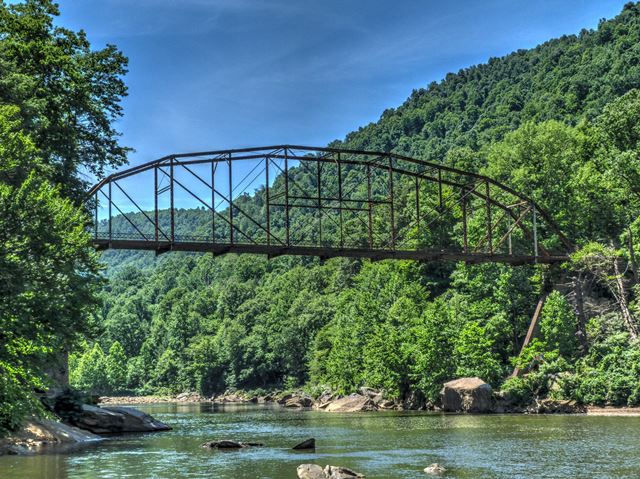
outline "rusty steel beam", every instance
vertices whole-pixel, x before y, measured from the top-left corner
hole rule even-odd
[[[514,264],[564,262],[571,251],[564,236],[550,217],[527,197],[488,177],[395,154],[358,150],[282,145],[267,147],[212,151],[172,155],[110,175],[92,188],[89,194],[96,199],[94,238],[97,247],[148,249],[160,254],[166,251],[208,251],[215,255],[230,252],[253,252],[273,257],[283,254],[312,255],[321,257],[352,256],[373,259],[404,259],[478,262],[493,261]],[[211,210],[210,237],[198,238],[180,235],[176,231],[177,206],[175,196],[176,185]],[[139,206],[143,201],[123,189],[116,181],[153,169],[153,212],[146,212]],[[240,198],[264,171],[264,214],[250,214],[233,198]],[[154,226],[149,238],[114,201],[112,185],[118,188],[143,217]],[[164,232],[159,223],[159,194],[170,193],[170,235]],[[102,238],[98,226],[98,193],[108,198],[108,238]],[[324,163],[337,165],[337,183],[323,195]],[[176,178],[176,167],[181,167],[208,189],[204,196],[188,182],[183,183]],[[316,211],[310,222],[296,222],[297,231],[292,231],[291,216],[293,208]],[[234,162],[251,160],[256,164],[234,185],[233,172]],[[113,207],[135,232],[128,235],[113,231]],[[273,207],[285,209],[279,231],[286,239],[277,238],[272,229]],[[533,245],[533,255],[527,250],[531,247],[519,243],[513,252],[511,234],[517,227]],[[384,204],[389,210],[388,225],[374,224],[374,207]],[[443,228],[454,223],[462,227],[462,251],[452,245],[454,230]],[[546,249],[549,232],[562,242],[565,248],[557,254]],[[411,200],[397,197],[411,189],[412,182],[415,190],[415,216],[411,211]],[[211,175],[210,183],[192,169],[195,165],[207,165]],[[533,223],[525,222],[525,213],[513,211],[523,205],[534,212]],[[469,222],[469,214],[484,207],[483,221]],[[216,216],[228,224],[228,236],[225,230],[216,231]],[[279,170],[280,177],[272,189],[271,166]],[[510,221],[505,236],[498,228],[505,217]],[[159,172],[169,178],[169,186],[160,188]],[[229,189],[228,196],[217,190],[215,186],[226,182]],[[424,237],[433,239],[426,250],[418,246]],[[507,238],[509,242],[509,254],[498,253]],[[325,246],[332,241],[325,232],[335,230],[334,247]],[[316,182],[315,188],[301,182],[301,175]],[[216,198],[228,206],[228,211],[217,210]],[[476,251],[469,251],[469,241],[479,241]],[[223,162],[228,166],[226,173],[217,167]],[[427,207],[423,223],[423,198]],[[338,211],[338,222],[330,211]],[[374,184],[375,173],[381,174]],[[360,213],[367,213],[366,222]],[[432,230],[430,235],[420,234]]]
[[[180,241],[175,243],[138,240],[99,240],[93,240],[94,247],[99,248],[145,250],[154,251],[158,249],[169,249],[173,251],[198,252],[211,252],[215,254],[237,253],[261,254],[273,257],[284,255],[313,256],[326,258],[343,257],[366,258],[374,260],[396,259],[423,261],[460,261],[473,263],[494,262],[510,264],[533,264],[536,258],[531,255],[508,255],[498,254],[490,255],[483,253],[470,253],[424,250],[400,250],[357,248],[335,248],[304,246],[272,246],[256,244],[230,244]],[[546,264],[562,263],[568,260],[568,256],[558,256],[538,257],[538,262]]]

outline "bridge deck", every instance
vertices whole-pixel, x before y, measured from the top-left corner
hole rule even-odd
[[[428,250],[388,250],[382,249],[376,250],[361,248],[326,248],[310,246],[292,246],[286,247],[255,244],[227,244],[199,242],[161,242],[138,240],[99,240],[92,240],[96,248],[101,250],[108,249],[116,249],[145,250],[154,251],[158,254],[170,251],[199,252],[209,252],[215,255],[230,253],[240,254],[244,253],[261,254],[273,257],[284,255],[313,256],[325,259],[336,257],[349,257],[366,258],[374,260],[397,259],[424,261],[463,261],[469,263],[499,262],[513,265],[532,264],[548,264],[561,263],[569,260],[568,256],[558,255],[538,256],[474,253]]]

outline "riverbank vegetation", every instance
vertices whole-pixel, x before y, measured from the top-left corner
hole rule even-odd
[[[216,257],[173,253],[157,259],[144,253],[107,252],[110,282],[101,294],[102,304],[95,321],[104,327],[98,343],[103,353],[89,342],[72,356],[75,384],[87,386],[93,380],[81,365],[109,350],[122,347],[126,361],[127,377],[111,390],[147,393],[175,393],[191,389],[207,395],[231,388],[299,388],[349,393],[363,386],[384,389],[390,397],[417,397],[434,402],[443,382],[458,376],[478,376],[524,401],[549,395],[594,404],[637,405],[640,400],[636,295],[640,166],[640,5],[630,3],[616,19],[601,22],[597,30],[564,37],[447,76],[444,81],[414,92],[401,108],[386,110],[379,121],[350,134],[335,146],[401,153],[485,174],[529,195],[550,213],[577,248],[571,263],[564,267],[445,264],[335,259],[323,263],[311,258]],[[520,354],[521,347],[538,298],[547,294],[538,337]],[[208,221],[203,210],[194,209],[182,215],[176,231],[196,231]],[[259,195],[242,197],[243,210],[260,211],[261,205]],[[295,170],[296,181],[313,188],[313,178]],[[516,366],[522,376],[504,381]]]

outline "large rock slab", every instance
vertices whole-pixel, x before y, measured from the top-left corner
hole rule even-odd
[[[474,377],[472,378],[462,378],[451,381],[444,384],[440,394],[443,410],[449,412],[458,412],[481,413],[491,412],[493,408],[492,387],[479,378]]]
[[[321,406],[323,410],[329,412],[351,412],[372,411],[377,410],[377,407],[371,398],[357,394],[351,394],[351,395],[332,401],[326,405]]]
[[[169,430],[170,427],[147,414],[134,408],[128,407],[99,407],[84,404],[81,408],[81,411],[75,413],[69,417],[68,422],[74,426],[91,432],[95,434],[109,434],[131,432],[152,432]]]
[[[103,440],[103,438],[92,433],[56,421],[44,419],[32,419],[25,422],[22,428],[5,439],[0,440],[0,455],[5,454],[27,454],[32,453],[42,446],[68,444],[90,443]]]

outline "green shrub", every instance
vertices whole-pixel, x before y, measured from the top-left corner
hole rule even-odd
[[[511,377],[502,384],[501,391],[504,395],[516,404],[528,404],[533,399],[533,392],[531,382],[527,378],[519,377]]]
[[[594,370],[591,370],[581,375],[576,392],[576,399],[583,404],[588,404],[603,405],[606,403],[608,390],[606,378],[602,372]]]

